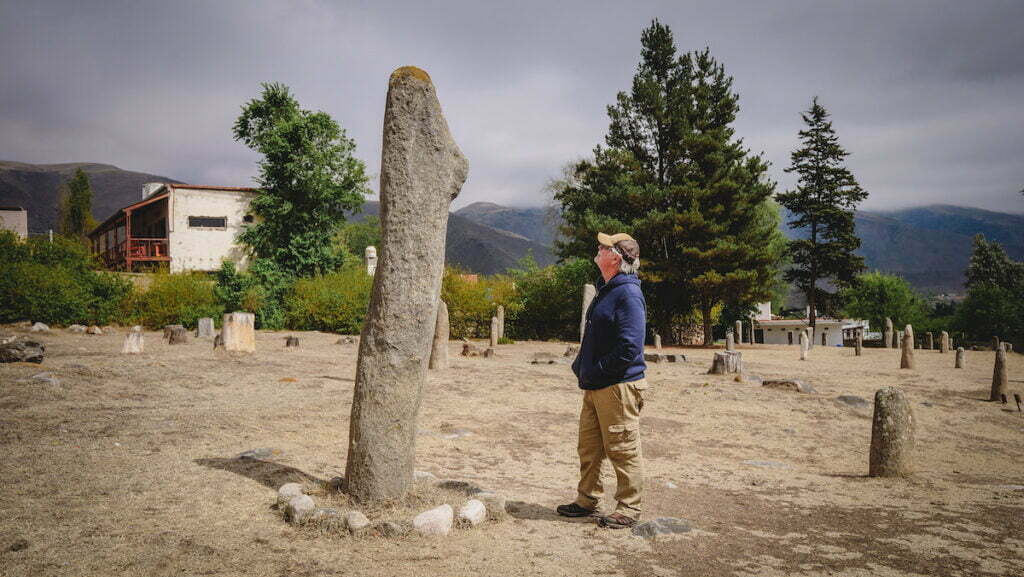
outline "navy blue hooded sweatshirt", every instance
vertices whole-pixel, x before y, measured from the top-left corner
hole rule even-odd
[[[579,353],[572,366],[581,389],[596,390],[618,383],[635,381],[644,378],[646,366],[643,356],[643,351],[646,329],[646,303],[640,288],[640,281],[636,276],[619,273],[606,282],[600,279],[596,285],[597,293],[586,313],[586,325]]]

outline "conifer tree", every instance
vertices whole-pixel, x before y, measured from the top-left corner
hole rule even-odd
[[[855,207],[868,196],[843,162],[850,155],[840,145],[827,111],[815,97],[810,108],[801,115],[807,127],[798,133],[803,146],[791,154],[791,166],[785,170],[798,174],[797,188],[777,195],[776,200],[790,212],[791,219],[788,224],[803,236],[790,241],[788,247],[792,266],[784,272],[786,280],[796,285],[806,296],[809,309],[809,325],[814,327],[822,299],[832,299],[833,295],[819,285],[819,281],[829,281],[838,288],[849,287],[864,268],[863,258],[853,253],[861,245],[854,229]]]
[[[62,235],[84,241],[87,234],[96,224],[91,212],[91,206],[93,194],[87,174],[79,167],[74,175],[62,188],[62,193],[59,205],[59,231]]]
[[[712,343],[712,311],[722,302],[748,303],[768,299],[781,256],[775,220],[764,218],[765,205],[774,191],[774,183],[766,178],[767,162],[745,149],[731,126],[739,109],[737,95],[732,92],[732,80],[707,49],[678,56],[670,29],[656,20],[641,35],[641,59],[629,93],[620,92],[608,111],[610,123],[604,146],[596,146],[593,160],[578,163],[575,174],[554,197],[562,206],[564,240],[556,244],[561,257],[593,257],[596,231],[631,233],[641,245],[642,276],[649,307],[649,320],[662,335],[671,335],[673,323],[699,310],[703,320],[705,344]]]

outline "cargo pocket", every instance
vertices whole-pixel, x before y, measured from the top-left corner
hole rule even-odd
[[[638,446],[639,442],[639,422],[611,425],[608,428],[609,437],[608,448],[609,452],[614,453],[626,452],[635,450]]]
[[[645,397],[648,385],[645,379],[641,379],[641,380],[629,383],[627,386],[633,392],[636,401],[637,413],[639,413],[643,409],[645,402]]]

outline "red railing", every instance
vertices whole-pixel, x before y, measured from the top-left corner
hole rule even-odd
[[[129,259],[133,261],[169,261],[168,238],[162,238],[140,239],[134,238],[127,242],[122,242],[109,248],[101,254],[101,258],[108,268],[120,269],[126,266]]]

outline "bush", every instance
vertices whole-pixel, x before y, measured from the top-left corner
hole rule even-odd
[[[255,259],[245,273],[238,272],[233,262],[225,260],[215,276],[216,282],[214,291],[217,301],[225,311],[243,311],[255,314],[256,328],[275,330],[284,328],[285,316],[283,301],[294,283],[294,278],[281,270],[279,266],[269,259]]]
[[[161,273],[153,275],[149,289],[134,293],[127,306],[126,315],[132,324],[139,324],[152,328],[159,328],[169,324],[180,324],[191,329],[196,326],[199,318],[213,317],[215,324],[219,324],[223,309],[214,294],[214,283],[206,276],[199,273],[184,273],[174,274]]]
[[[105,324],[119,320],[122,304],[131,291],[131,283],[113,274],[91,270],[92,260],[86,248],[76,241],[58,237],[51,243],[47,238],[33,238],[23,242],[9,231],[0,231],[0,322],[13,322],[27,320],[57,325],[81,324]]]
[[[594,282],[597,272],[593,262],[581,259],[574,259],[558,265],[539,268],[530,257],[521,261],[519,269],[510,272],[518,295],[520,310],[515,318],[510,331],[515,338],[542,340],[556,339],[574,341],[579,340],[583,285]]]
[[[502,275],[487,277],[480,275],[468,275],[463,271],[453,267],[446,267],[442,283],[442,299],[448,305],[451,338],[483,338],[489,336],[491,319],[496,313],[498,304],[504,306],[505,310],[506,327],[510,329],[509,336],[518,336],[511,333],[511,326],[523,307],[516,295],[516,289],[510,277]]]
[[[290,293],[285,297],[284,308],[284,323],[288,328],[298,330],[316,330],[347,333],[360,333],[368,309],[372,287],[373,277],[367,275],[365,270],[359,263],[336,272],[317,277],[300,279],[295,282]]]

